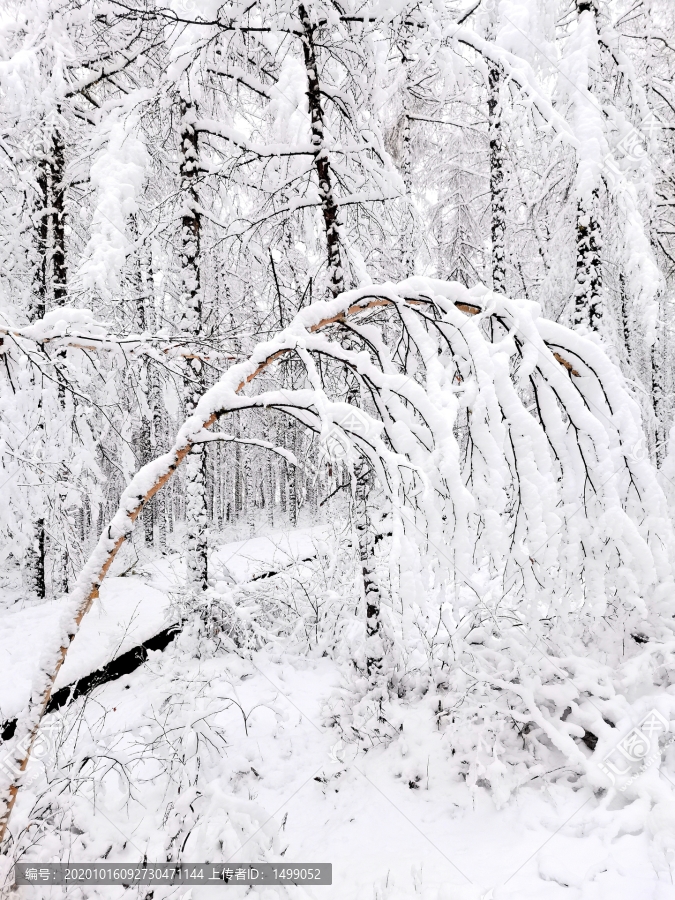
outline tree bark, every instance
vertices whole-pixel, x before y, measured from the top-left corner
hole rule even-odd
[[[33,290],[29,314],[30,321],[43,318],[51,304],[60,305],[66,302],[67,282],[65,235],[65,148],[61,132],[57,124],[46,120],[43,124],[43,132],[38,154],[36,181],[37,191],[34,244],[35,248],[35,265],[33,275]],[[40,599],[46,596],[46,524],[44,516],[39,516],[34,525],[33,543],[27,554],[27,582]],[[54,563],[55,574],[54,585],[55,590],[67,590],[68,551],[57,546]]]
[[[601,226],[596,212],[599,199],[599,188],[593,190],[591,202],[579,200],[577,210],[576,239],[576,270],[574,326],[584,326],[595,331],[599,330],[603,314],[601,298],[602,280],[602,271],[600,254],[601,240]]]
[[[38,192],[35,217],[35,265],[33,275],[33,291],[29,316],[30,321],[43,318],[47,309],[48,281],[47,263],[48,243],[50,230],[49,225],[49,162],[45,149],[38,158],[36,183]]]
[[[201,270],[201,217],[197,187],[198,167],[198,134],[194,127],[196,112],[193,103],[182,97],[180,101],[181,124],[180,145],[180,174],[184,208],[181,227],[181,297],[180,304],[182,312],[181,329],[197,339],[202,332]],[[189,453],[186,468],[186,536],[187,580],[194,589],[203,590],[208,586],[208,530],[205,445],[195,445]],[[184,384],[184,398],[187,415],[191,414],[205,388],[203,364],[200,360],[187,358]]]
[[[403,42],[402,53],[405,76],[402,95],[403,100],[401,145],[401,169],[407,203],[403,232],[403,251],[402,258],[405,277],[410,277],[414,275],[415,267],[415,224],[412,200],[412,156],[411,133],[411,115],[412,99],[410,87],[410,71],[412,64],[409,49],[410,43],[409,39],[410,35],[406,33]]]
[[[298,7],[302,30],[301,36],[307,79],[307,91],[308,103],[311,120],[311,139],[314,150],[314,162],[318,178],[319,194],[324,221],[327,246],[328,267],[330,282],[329,290],[335,297],[344,291],[344,275],[338,223],[338,209],[333,190],[331,169],[325,144],[325,128],[314,36],[316,27],[311,21],[303,3]]]
[[[161,451],[165,443],[165,422],[163,412],[161,376],[158,367],[150,362],[148,374],[150,381],[150,406],[152,413],[152,429],[153,449],[155,457]],[[154,510],[154,518],[157,523],[157,536],[158,546],[161,553],[166,552],[167,512],[166,494],[164,492],[154,498],[153,502]]]
[[[251,448],[247,448],[244,452],[245,499],[246,511],[246,523],[249,536],[252,537],[255,533],[255,486],[251,456]]]
[[[152,307],[152,297],[149,288],[149,264],[144,248],[137,246],[133,288],[135,293],[134,299],[137,329],[142,333],[154,325],[154,317]],[[145,357],[142,362],[141,387],[145,396],[141,416],[139,440],[139,455],[143,466],[152,458],[153,442],[153,394],[151,370],[152,362]],[[151,547],[154,545],[154,531],[155,503],[146,505],[143,513],[144,535],[145,544]],[[131,231],[136,243],[138,242],[138,227],[136,217],[132,216]]]
[[[355,474],[356,482],[354,505],[354,514],[363,584],[366,621],[366,667],[369,678],[381,673],[384,657],[380,612],[381,603],[380,592],[374,569],[374,537],[368,509],[370,473],[367,462],[363,459],[357,467]]]
[[[297,501],[297,478],[296,467],[286,461],[285,466],[287,489],[287,511],[289,521],[292,527],[296,527],[297,523],[298,504]],[[294,423],[287,433],[286,447],[295,454],[296,448],[296,429]]]
[[[630,366],[631,358],[630,333],[630,312],[628,306],[628,295],[626,289],[625,275],[622,271],[619,275],[621,309],[622,331],[623,340],[626,356],[626,362]]]
[[[665,376],[663,334],[661,328],[657,326],[657,330],[654,342],[651,347],[651,382],[654,417],[655,456],[657,467],[661,466],[665,455],[667,438]]]
[[[601,293],[602,289],[602,268],[600,254],[602,239],[602,231],[599,216],[599,185],[597,184],[590,193],[579,197],[577,202],[575,304],[573,316],[573,323],[575,327],[581,326],[594,331],[600,331],[603,313]],[[592,15],[595,20],[596,36],[598,11],[597,0],[577,0],[577,17]],[[592,72],[588,72],[588,89],[592,91]]]
[[[38,598],[42,599],[46,598],[45,557],[45,539],[46,535],[44,518],[38,518],[35,523],[31,544],[27,552],[25,562],[26,572],[25,579],[27,589],[36,594]]]
[[[499,67],[491,66],[488,73],[488,115],[490,162],[491,231],[491,253],[492,287],[494,291],[502,294],[506,293],[505,242],[506,224],[506,212],[504,174],[504,159],[500,96],[501,74]]]
[[[268,525],[272,528],[274,524],[275,486],[274,481],[274,469],[271,460],[267,459],[265,469],[265,497],[267,521]]]
[[[233,475],[233,504],[234,520],[237,521],[243,510],[242,481],[242,445],[239,443],[235,443],[235,465]],[[241,435],[239,424],[239,418],[237,415],[237,424],[235,430],[235,437],[239,438]]]
[[[65,169],[65,146],[60,127],[56,125],[51,129],[51,143],[48,168],[48,192],[52,237],[50,244],[52,291],[54,304],[58,306],[66,304],[67,296],[66,233],[66,220],[65,197],[66,192]]]

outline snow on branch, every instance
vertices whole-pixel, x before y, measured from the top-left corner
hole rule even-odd
[[[147,502],[166,484],[197,442],[231,437],[207,432],[222,417],[240,410],[284,412],[315,432],[328,458],[338,444],[348,467],[366,458],[392,508],[392,608],[424,607],[423,593],[435,590],[442,606],[452,599],[455,625],[447,634],[450,645],[459,640],[470,609],[487,612],[490,621],[518,621],[523,609],[584,617],[590,624],[616,620],[618,628],[659,640],[672,639],[674,537],[664,497],[649,459],[633,450],[644,440],[640,412],[619,370],[597,342],[541,317],[537,303],[503,297],[483,288],[416,277],[401,283],[359,288],[301,309],[286,329],[258,345],[248,359],[232,366],[202,397],[177,434],[172,449],[139,469],[122,495],[117,512],[105,529],[70,595],[69,611],[47,657],[15,739],[16,764],[23,772],[55,679],[84,615],[90,608],[115,557]],[[565,753],[574,722],[547,721],[538,700],[522,686],[520,712],[548,731],[553,744]],[[266,389],[256,393],[251,383],[284,357],[293,357],[304,368],[304,382],[293,389],[277,388],[266,378]],[[17,783],[4,786],[3,835],[18,788]],[[469,677],[498,685],[497,673],[475,672]],[[345,372],[356,391],[345,401]],[[243,439],[274,450],[270,443]],[[408,592],[411,577],[418,588]]]
[[[196,358],[212,362],[232,361],[236,358],[229,353],[210,348],[202,351],[191,336],[181,335],[174,336],[142,334],[118,335],[109,331],[107,326],[95,321],[90,311],[65,307],[59,307],[27,326],[19,327],[8,325],[0,326],[0,342],[4,336],[33,344],[43,348],[49,345],[58,351],[68,348],[95,351],[121,351],[130,356],[152,355],[159,358],[158,353],[170,358]]]
[[[241,438],[234,435],[218,432],[211,432],[204,430],[193,437],[193,444],[216,442],[233,443],[248,446],[254,446],[266,449],[278,455],[292,465],[296,467],[300,466],[296,456],[290,450],[261,439],[249,438]]]

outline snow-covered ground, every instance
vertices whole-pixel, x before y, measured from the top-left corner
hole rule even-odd
[[[162,558],[144,557],[130,566],[128,556],[124,556],[110,575],[102,585],[99,597],[84,620],[55,683],[56,691],[103,667],[113,659],[144,642],[175,621],[171,615],[171,594],[180,594],[184,580],[184,568],[178,553]],[[63,611],[63,603],[58,600],[37,605],[24,602],[20,592],[6,592],[0,613],[0,723],[17,717],[27,704],[33,679],[40,661],[42,651],[54,633]],[[215,580],[243,583],[262,573],[283,569],[294,561],[313,555],[315,551],[312,536],[318,529],[300,529],[293,532],[280,532],[222,544],[212,552],[210,563]]]
[[[138,763],[138,741],[158,715],[168,669],[188,680],[201,701],[187,715],[196,723],[195,734],[205,734],[196,721],[218,709],[217,721],[227,738],[217,754],[216,774],[202,791],[222,814],[230,808],[250,818],[251,825],[239,834],[227,833],[222,820],[211,824],[224,833],[227,856],[240,863],[261,858],[257,828],[278,832],[272,857],[290,862],[332,862],[334,885],[304,889],[295,896],[352,900],[398,900],[418,896],[432,900],[639,900],[671,900],[675,891],[645,833],[614,835],[612,814],[600,813],[594,795],[583,789],[534,781],[499,811],[484,788],[471,791],[446,777],[442,744],[429,727],[427,709],[411,710],[401,738],[393,744],[356,755],[322,724],[322,703],[341,681],[335,665],[327,659],[307,660],[258,652],[247,661],[234,656],[198,661],[186,666],[180,650],[171,646],[161,668],[157,653],[142,670],[96,690],[80,723],[136,774],[149,762]],[[66,860],[94,861],[113,846],[108,859],[121,862],[163,858],[175,805],[151,781],[129,801],[126,784],[111,772],[100,782],[96,799],[84,786],[72,799],[61,823],[61,838],[46,834],[25,854],[24,861]],[[237,896],[245,889],[207,887],[155,894],[193,899]],[[41,778],[21,795],[12,828],[26,826],[32,800],[44,785]],[[29,898],[61,896],[65,889],[23,888],[19,894]],[[135,895],[109,886],[81,896],[120,898]],[[417,771],[424,773],[415,790],[410,786]],[[203,833],[194,843],[201,848],[209,840]],[[77,758],[86,756],[87,739]],[[182,715],[176,738],[187,720]],[[70,832],[69,814],[73,820],[75,835]]]
[[[264,900],[279,896],[349,900],[491,900],[673,900],[675,895],[670,866],[675,839],[673,804],[662,802],[646,817],[639,801],[611,804],[578,781],[553,772],[521,786],[500,809],[486,787],[457,779],[448,763],[448,745],[434,725],[431,695],[399,707],[402,729],[393,741],[364,749],[342,741],[326,714],[349,674],[319,648],[307,655],[279,642],[243,654],[208,645],[189,626],[177,640],[135,672],[101,687],[44,722],[52,753],[32,761],[10,825],[24,861],[157,861],[176,857],[195,862],[218,859],[244,862],[265,860],[333,864],[333,885],[262,892]],[[74,644],[60,683],[73,681],[149,636],[165,624],[181,582],[179,560],[173,557],[138,564],[135,572],[111,578]],[[3,715],[19,710],[23,691],[55,613],[49,605],[6,608],[2,615]],[[213,568],[237,583],[312,555],[314,534],[304,530],[283,542],[273,536],[223,545],[214,553]],[[61,897],[211,900],[246,896],[246,888],[204,886],[189,889],[59,888],[20,888],[17,895],[32,900]]]

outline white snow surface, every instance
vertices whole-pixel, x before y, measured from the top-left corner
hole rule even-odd
[[[142,560],[126,575],[110,575],[101,586],[100,595],[83,621],[55,682],[54,690],[71,684],[108,664],[114,659],[149,639],[176,620],[171,615],[170,591],[180,593],[184,583],[184,564],[177,555],[162,559]],[[8,608],[0,610],[0,722],[16,718],[26,707],[44,648],[51,642],[67,607],[64,598],[39,605],[25,605],[20,601]],[[240,584],[266,572],[281,570],[296,560],[312,556],[315,552],[312,537],[317,529],[300,529],[294,532],[279,532],[223,544],[212,551],[210,563],[214,579]],[[116,567],[121,570],[125,562]]]
[[[426,704],[407,710],[403,732],[393,743],[355,754],[354,747],[343,745],[322,721],[322,703],[341,681],[334,661],[264,650],[244,660],[235,654],[181,663],[180,649],[173,645],[135,673],[95,690],[95,700],[84,709],[84,722],[108,748],[109,756],[132,764],[134,740],[158,713],[167,677],[184,679],[186,694],[192,690],[201,698],[187,711],[198,734],[198,720],[219,701],[218,722],[228,736],[202,798],[209,794],[219,802],[211,808],[210,827],[225,835],[218,814],[247,816],[252,824],[249,837],[235,837],[224,852],[234,862],[260,861],[259,827],[272,840],[271,861],[333,864],[333,886],[251,893],[267,900],[282,896],[342,900],[598,900],[672,900],[675,896],[667,861],[675,817],[671,804],[658,804],[652,817],[666,820],[660,846],[644,831],[617,833],[616,822],[587,788],[537,779],[520,790],[503,809],[497,809],[486,790],[449,779],[441,736],[434,730]],[[95,806],[84,791],[73,800],[70,814],[84,834],[59,844],[53,835],[41,838],[23,856],[24,861],[94,861],[112,847],[108,861],[136,863],[146,852],[149,860],[161,859],[179,800],[169,802],[151,777],[132,801],[125,802],[125,784],[111,775],[100,782]],[[245,897],[245,888],[207,886],[171,892],[155,888],[155,898],[173,897],[194,900]],[[20,794],[12,825],[14,833],[27,824],[36,793],[45,787],[39,778]],[[140,895],[116,887],[88,888],[81,897],[111,899]],[[62,888],[21,888],[18,897],[45,900],[67,895]],[[203,861],[208,835],[203,831],[194,839],[194,861]],[[237,701],[225,708],[228,697]]]
[[[211,652],[188,626],[175,642],[134,672],[100,687],[43,721],[42,734],[60,734],[55,757],[33,757],[10,824],[12,835],[28,835],[21,846],[23,862],[133,862],[166,860],[176,833],[186,842],[180,858],[190,861],[324,863],[333,864],[333,885],[279,890],[205,886],[179,890],[155,888],[153,899],[210,900],[245,897],[368,900],[675,900],[671,871],[675,832],[675,806],[666,793],[608,799],[561,762],[523,783],[504,803],[483,784],[457,778],[446,733],[436,727],[436,693],[403,699],[394,712],[402,727],[392,741],[367,747],[344,742],[326,714],[346,686],[344,663],[323,654],[322,648],[302,653],[289,642],[274,642],[254,652]],[[129,559],[120,559],[75,640],[57,686],[80,677],[157,632],[171,618],[172,598],[181,593],[183,578],[180,556],[143,560],[122,576]],[[226,543],[214,550],[210,564],[221,590],[312,556],[320,545],[322,529],[308,528]],[[30,682],[39,644],[59,619],[59,603],[20,608],[18,604],[2,612],[3,715],[26,701],[15,690]],[[81,888],[81,900],[118,900],[148,896],[119,887]],[[65,888],[21,887],[19,900],[49,900],[69,896]],[[11,853],[0,865],[0,885],[11,862]],[[89,768],[94,757],[100,759],[94,778]],[[502,765],[496,754],[486,771]]]

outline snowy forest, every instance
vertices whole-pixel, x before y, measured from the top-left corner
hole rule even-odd
[[[16,0],[0,1],[0,893],[23,898],[336,898],[352,900],[675,900],[675,79],[675,4],[668,0]],[[134,866],[186,863],[332,865],[332,883],[217,884],[55,883],[42,867],[54,864]]]

